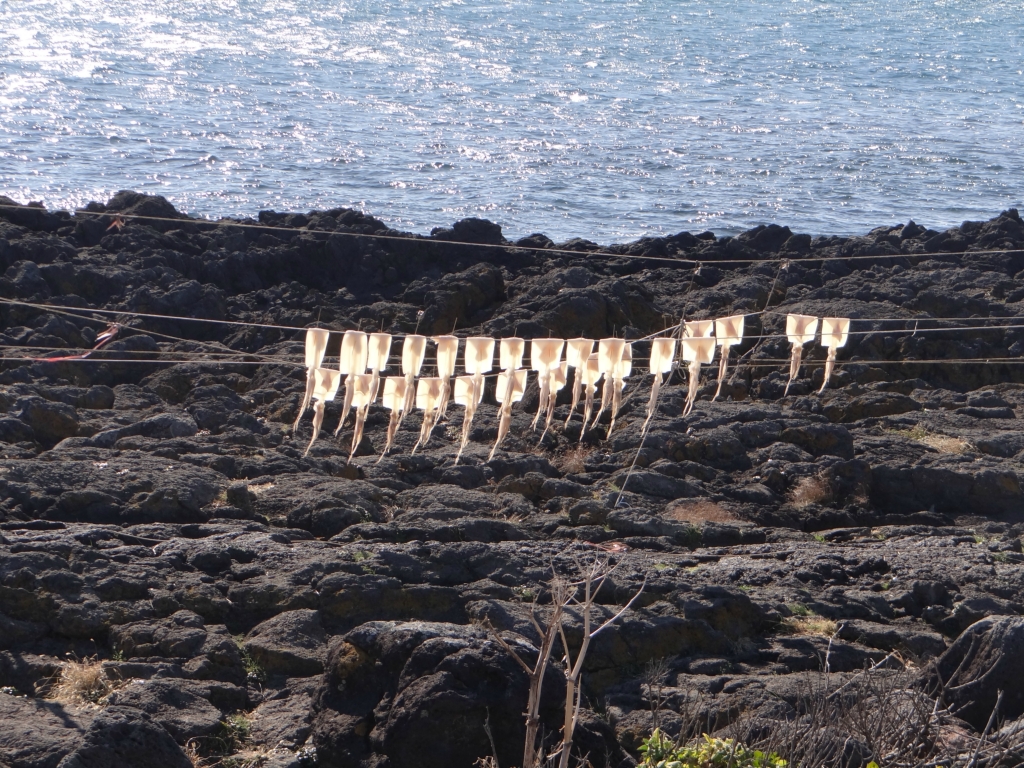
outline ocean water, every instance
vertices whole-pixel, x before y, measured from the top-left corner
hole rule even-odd
[[[728,233],[774,221],[811,234],[848,234],[910,219],[938,228],[992,215],[1024,201],[1024,18],[1019,3],[975,0],[536,0],[480,1],[292,0],[183,2],[179,0],[0,0],[0,194],[57,207],[77,206],[127,187],[163,195],[191,215],[255,215],[257,211],[357,206],[399,228],[422,232],[470,215],[501,222],[509,238],[542,231],[557,240],[579,235],[604,243],[683,230]]]

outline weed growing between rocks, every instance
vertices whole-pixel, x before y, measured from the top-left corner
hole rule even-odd
[[[82,705],[96,705],[101,703],[105,697],[123,685],[122,681],[111,680],[99,659],[92,658],[84,660],[72,660],[64,662],[59,670],[57,679],[49,690],[48,697],[63,704]]]
[[[678,746],[657,728],[639,749],[644,756],[643,760],[640,764],[641,768],[716,768],[720,766],[730,768],[784,768],[788,762],[775,753],[766,753],[762,750],[752,749],[732,739],[713,738],[705,734],[695,744]]]
[[[942,454],[951,454],[958,455],[975,450],[973,444],[961,438],[940,433],[931,432],[921,425],[916,425],[910,430],[890,430],[891,434],[899,435],[927,446]]]
[[[185,753],[194,768],[258,768],[269,760],[268,749],[253,749],[249,743],[251,735],[251,723],[248,715],[241,713],[227,716],[221,723],[217,732],[207,736],[191,738],[185,745]]]
[[[248,681],[257,685],[260,685],[266,682],[267,676],[266,672],[260,664],[249,652],[244,646],[242,637],[233,638],[240,653]]]

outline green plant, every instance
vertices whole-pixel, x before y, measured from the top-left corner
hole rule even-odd
[[[827,542],[824,536],[824,535],[815,533],[817,534],[812,534],[813,539],[818,542],[823,543]]]
[[[809,616],[813,614],[813,611],[805,605],[801,603],[793,603],[786,605],[794,617],[795,616]]]
[[[126,657],[124,651],[120,649],[113,651],[112,658],[113,661],[121,662],[125,661]]]
[[[243,645],[244,639],[240,636],[236,636],[234,639],[240,653],[243,664],[245,670],[249,681],[257,683],[262,683],[266,681],[267,677],[266,672],[256,659],[255,659]]]
[[[640,765],[646,768],[784,768],[788,763],[777,754],[749,748],[733,739],[714,738],[704,733],[700,739],[690,745],[678,746],[657,729],[639,748],[644,757]]]
[[[1009,557],[1006,552],[995,552],[992,556],[994,561],[1000,563],[1005,563],[1009,562]]]
[[[243,714],[229,715],[223,724],[226,735],[236,747],[247,742],[249,739],[251,731],[251,724],[249,718]]]

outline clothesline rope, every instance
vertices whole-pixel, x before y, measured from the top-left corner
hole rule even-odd
[[[167,321],[180,321],[302,332],[309,330],[308,326],[286,326],[245,321],[235,321],[204,318],[194,318],[152,313],[142,313],[129,310],[111,310],[60,306],[5,298],[0,298],[0,303],[27,307],[64,315],[91,322],[107,322],[85,316],[89,313],[118,317],[155,319]],[[948,328],[916,328],[896,329],[888,332],[893,333],[901,331],[921,333],[960,331],[1009,330],[1024,328],[1024,318],[1013,317],[972,318],[930,317],[886,318],[857,317],[854,321],[860,323],[902,322],[919,324],[923,322],[971,323],[1020,319],[1023,323],[997,326],[986,325]],[[789,314],[781,310],[796,305],[783,305],[772,309],[742,313],[749,317],[767,314],[781,316]],[[640,342],[676,332],[680,327],[680,323],[631,341]],[[150,335],[162,336],[181,342],[200,344],[211,344],[200,340],[185,339],[154,331],[145,331]],[[785,333],[780,334],[746,335],[743,340],[753,339],[785,338]],[[887,332],[880,329],[851,330],[849,335],[864,335]],[[403,339],[407,334],[392,334],[395,340]],[[342,333],[344,329],[327,329],[333,333]]]

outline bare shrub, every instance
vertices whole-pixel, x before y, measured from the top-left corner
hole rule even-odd
[[[679,501],[667,510],[666,515],[673,520],[690,523],[696,525],[704,522],[727,523],[736,522],[741,519],[732,512],[718,503],[704,499]]]
[[[99,660],[93,659],[67,661],[62,664],[55,682],[50,689],[48,694],[49,698],[67,704],[81,705],[101,703],[104,698],[123,685],[122,681],[111,679]]]
[[[707,700],[679,712],[683,719],[678,744],[701,738],[701,734],[713,732],[716,738],[729,738],[767,754],[776,753],[792,766],[814,766],[818,768],[840,768],[872,762],[884,768],[1010,768],[1024,761],[1024,729],[990,728],[980,734],[969,729],[922,688],[918,671],[894,653],[857,674],[833,674],[823,671],[807,679],[803,690],[789,704],[793,710],[787,715],[776,707],[770,716],[756,710],[731,715],[726,723],[709,716]]]
[[[832,500],[833,494],[831,483],[826,475],[819,474],[813,476],[803,477],[799,479],[789,495],[790,502],[797,508],[803,508],[813,504],[826,504]]]
[[[540,768],[546,762],[543,745],[539,744],[541,695],[545,673],[557,640],[561,642],[566,687],[562,741],[558,750],[559,768],[568,768],[582,704],[582,671],[591,641],[625,614],[639,597],[647,583],[646,577],[639,589],[619,611],[602,622],[596,612],[596,598],[605,582],[618,566],[609,559],[599,556],[587,562],[575,561],[576,580],[554,574],[548,585],[550,593],[550,609],[543,625],[537,618],[538,603],[535,597],[530,620],[541,641],[534,666],[528,665],[513,646],[492,628],[491,635],[513,658],[530,678],[526,718],[526,735],[522,768]],[[564,625],[566,612],[572,608],[582,620],[582,641],[573,658]]]

